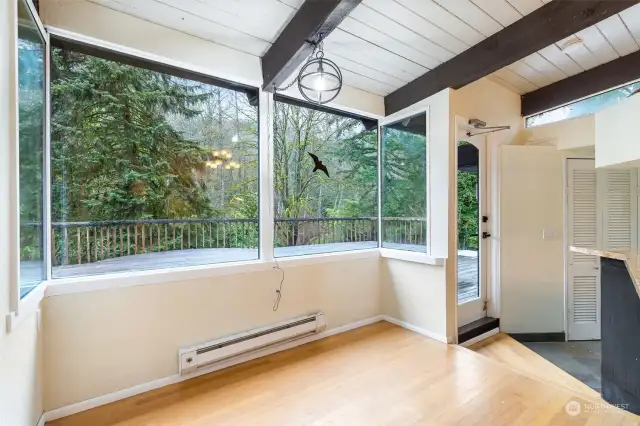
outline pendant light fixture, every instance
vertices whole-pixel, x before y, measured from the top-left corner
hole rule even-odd
[[[323,104],[327,103],[335,99],[341,91],[342,85],[342,75],[338,66],[332,61],[325,58],[323,48],[323,39],[321,34],[319,40],[316,45],[312,54],[300,70],[297,80],[300,93],[306,100],[314,103]]]

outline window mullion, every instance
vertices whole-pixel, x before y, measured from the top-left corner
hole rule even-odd
[[[43,168],[44,173],[43,204],[44,212],[43,216],[44,220],[43,227],[45,274],[47,280],[51,280],[52,276],[51,262],[52,256],[51,221],[51,151],[51,92],[50,88],[51,78],[51,49],[49,36],[45,32],[45,132],[45,144],[43,154],[43,159],[44,163]]]
[[[273,142],[274,138],[273,131],[273,94],[261,90],[259,93],[259,166],[260,172],[259,187],[259,229],[260,237],[259,247],[261,260],[272,261],[274,258],[274,193],[273,152],[274,146]]]

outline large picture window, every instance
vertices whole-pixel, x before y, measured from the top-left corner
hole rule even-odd
[[[18,0],[18,123],[19,167],[20,271],[20,297],[22,298],[46,278],[44,258],[44,232],[43,181],[44,165],[43,156],[45,136],[45,42],[25,0]]]
[[[423,252],[427,252],[427,223],[426,172],[427,168],[426,133],[426,114],[422,113],[382,127],[382,195],[382,247],[387,248]]]
[[[52,52],[52,264],[54,278],[258,259],[258,124],[257,93],[249,89],[222,87],[201,78],[163,67],[160,73],[153,65],[116,56],[70,48],[63,42],[58,42]]]
[[[305,107],[282,98],[275,105],[274,130],[275,247],[275,257],[343,251],[377,247],[377,160],[377,121],[331,112],[325,109]]]

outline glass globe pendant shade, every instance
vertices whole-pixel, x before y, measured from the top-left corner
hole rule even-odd
[[[322,104],[330,102],[338,96],[342,87],[342,75],[340,69],[334,62],[324,58],[322,50],[315,57],[307,62],[301,69],[297,80],[300,92],[305,99],[311,102]]]

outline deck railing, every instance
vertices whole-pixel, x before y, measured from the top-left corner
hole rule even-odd
[[[419,245],[426,245],[426,231],[427,227],[425,218],[384,217],[383,219],[383,242],[387,243]]]
[[[86,222],[54,222],[50,230],[52,245],[52,262],[54,266],[97,262],[107,259],[148,253],[205,248],[257,249],[259,244],[258,218],[226,219],[204,219],[121,220]],[[355,242],[378,241],[378,220],[373,217],[352,218],[323,218],[275,219],[274,240],[276,247]],[[384,217],[382,241],[390,243],[426,245],[426,220],[421,218]],[[36,222],[21,225],[21,239],[26,242],[36,239],[42,228]]]

